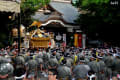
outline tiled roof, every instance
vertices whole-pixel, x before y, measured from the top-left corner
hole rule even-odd
[[[43,22],[49,20],[50,19],[57,18],[58,20],[58,18],[64,21],[69,24],[75,24],[74,20],[76,20],[77,19],[79,14],[78,9],[73,6],[69,3],[57,2],[52,2],[49,4],[50,6],[51,7],[56,11],[59,13],[57,15],[52,13],[55,13],[53,12],[50,14],[46,15],[42,12],[36,12],[35,15],[32,16],[33,19],[38,20]]]
[[[56,2],[51,2],[50,5],[52,7],[57,11],[61,13],[64,20],[69,23],[74,23],[74,20],[76,20],[79,14],[78,9],[73,6],[72,5],[68,3]]]

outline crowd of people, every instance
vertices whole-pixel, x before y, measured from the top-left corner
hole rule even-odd
[[[51,49],[51,48],[34,48],[24,49],[23,47],[21,52],[18,51],[17,46],[18,45],[13,45],[12,47],[8,46],[5,48],[1,48],[0,53],[0,80],[120,80],[120,48],[117,47],[113,48],[87,48],[85,49],[73,47],[66,46],[68,47],[56,47]]]

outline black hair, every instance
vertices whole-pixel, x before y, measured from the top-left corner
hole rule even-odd
[[[21,75],[25,74],[26,70],[25,68],[17,68],[19,69],[15,69],[14,72],[14,76],[20,77]]]
[[[91,69],[88,73],[88,75],[92,76],[90,75],[94,74],[96,73],[92,70]],[[95,77],[93,77],[92,80],[95,80]],[[90,80],[90,78],[89,76],[87,80]]]
[[[96,73],[92,70],[90,70],[89,72],[88,70],[88,75],[91,75]]]
[[[62,64],[66,64],[67,62],[65,58],[62,60]]]
[[[74,52],[70,53],[73,55],[74,55]]]
[[[85,59],[83,55],[81,58],[80,56],[80,60],[84,60]]]
[[[53,53],[52,53],[53,56],[57,55]]]
[[[70,54],[68,53],[66,53],[65,57],[69,57]]]
[[[82,49],[79,49],[79,52],[82,52]]]
[[[46,52],[49,52],[49,48],[48,49],[47,47]]]
[[[92,54],[93,57],[97,58],[96,54]]]
[[[34,56],[30,55],[30,59],[33,59],[33,57]]]
[[[96,50],[93,50],[93,53],[96,53]]]

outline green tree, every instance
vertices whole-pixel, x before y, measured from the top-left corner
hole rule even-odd
[[[32,21],[31,15],[34,15],[35,12],[42,7],[43,7],[48,4],[49,4],[50,0],[24,0],[21,4],[21,12],[20,17],[21,15],[21,22],[23,25],[28,26],[32,23],[33,19]]]
[[[79,24],[80,24],[81,28],[84,32],[88,34],[88,36],[92,36],[94,37],[96,36],[95,33],[99,33],[101,35],[101,39],[103,37],[102,35],[106,34],[106,30],[108,29],[109,31],[109,29],[114,30],[113,27],[114,25],[114,28],[119,28],[115,25],[120,24],[119,21],[120,23],[120,8],[119,4],[113,5],[110,4],[110,1],[112,0],[77,0],[76,3],[75,5],[74,3],[75,6],[79,8],[80,12],[79,18],[75,21]]]

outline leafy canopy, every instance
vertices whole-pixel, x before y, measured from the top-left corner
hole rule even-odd
[[[104,35],[109,36],[111,34],[109,33],[110,34],[107,33],[108,31],[109,28],[109,32],[113,32],[111,31],[116,30],[119,28],[115,25],[120,25],[120,5],[119,7],[120,2],[118,5],[111,5],[110,2],[112,0],[77,0],[76,3],[77,4],[73,4],[78,8],[79,8],[80,12],[80,16],[79,14],[77,21],[75,21],[79,24],[80,24],[82,30],[89,35],[93,36],[94,37],[93,35],[95,35],[95,33],[98,33],[102,35],[102,36]],[[86,11],[85,15],[84,13],[83,15],[82,11]],[[112,33],[111,33],[112,36],[114,34]],[[109,34],[107,35],[105,34],[107,34]],[[114,26],[114,29],[113,28]]]
[[[34,20],[31,19],[31,15],[33,15],[36,11],[42,7],[44,7],[44,6],[49,4],[50,0],[24,0],[21,4],[21,23],[26,26],[29,26],[32,22]]]

